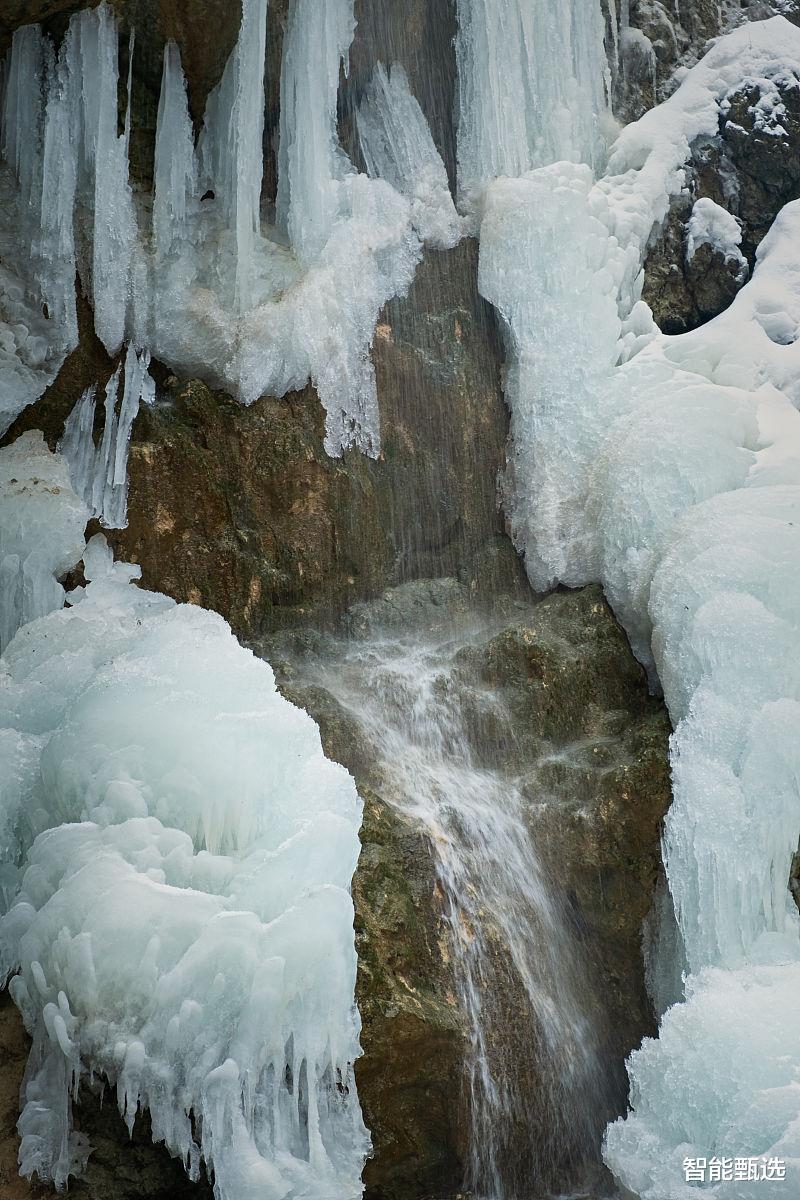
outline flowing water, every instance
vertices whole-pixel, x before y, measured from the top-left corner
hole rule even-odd
[[[322,684],[360,721],[392,781],[394,802],[426,830],[434,851],[444,917],[449,930],[455,983],[469,1034],[466,1092],[469,1126],[468,1192],[482,1200],[533,1200],[568,1188],[575,1196],[596,1181],[601,1128],[614,1108],[597,1002],[570,906],[540,859],[531,830],[531,804],[502,758],[514,759],[513,728],[500,698],[465,672],[464,652],[486,629],[486,625],[441,638],[381,636],[345,643],[326,664],[315,664],[314,681]]]

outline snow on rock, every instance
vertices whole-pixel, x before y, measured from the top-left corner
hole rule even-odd
[[[715,135],[726,98],[746,80],[800,78],[800,30],[779,17],[721,37],[666,102],[623,131],[611,151],[605,176],[594,185],[589,167],[562,162],[488,185],[481,231],[480,288],[504,318],[509,355],[506,390],[512,413],[511,471],[506,485],[513,534],[535,587],[601,581],[640,658],[661,683],[675,727],[672,748],[675,799],[664,826],[664,859],[689,974],[685,1003],[668,1010],[660,1040],[648,1042],[629,1062],[634,1113],[608,1130],[605,1157],[624,1189],[647,1200],[688,1200],[683,1156],[785,1154],[790,1188],[800,1189],[800,1101],[792,1046],[800,1044],[800,1012],[786,999],[796,990],[800,924],[787,889],[791,858],[800,837],[798,726],[800,722],[800,357],[800,201],[786,206],[759,248],[754,274],[727,311],[689,335],[661,336],[641,296],[642,264],[648,240],[684,183],[684,165],[694,138]],[[750,1193],[723,1185],[708,1194],[741,1198]],[[763,1029],[772,1015],[781,1035]]]
[[[150,1109],[155,1140],[163,1140],[196,1179],[201,1158],[213,1171],[218,1200],[326,1200],[361,1196],[360,1174],[368,1147],[352,1076],[360,1029],[354,998],[356,963],[350,883],[359,852],[360,800],[348,772],[325,758],[314,721],[278,695],[270,667],[240,647],[221,617],[134,586],[139,569],[115,562],[101,535],[94,536],[84,554],[86,586],[69,594],[70,606],[23,625],[0,659],[0,743],[10,751],[0,819],[8,859],[25,869],[15,900],[0,924],[0,974],[16,973],[9,985],[33,1040],[20,1122],[22,1171],[62,1185],[85,1162],[89,1149],[71,1123],[71,1098],[94,1077],[108,1082],[129,1125],[140,1106]],[[49,499],[49,520],[62,562],[81,553],[79,534],[71,525],[84,506],[66,489]],[[50,479],[66,478],[65,466],[28,435],[0,454],[4,477],[49,458]],[[20,521],[20,539],[42,536],[41,497],[5,501],[36,513]]]
[[[85,505],[72,490],[66,464],[47,449],[41,432],[33,431],[21,436],[11,447],[0,451],[0,650],[4,649],[20,626],[60,608],[64,601],[64,590],[58,581],[81,559],[85,545],[84,532],[90,514]]]
[[[721,254],[726,261],[731,261],[737,265],[737,280],[741,282],[746,278],[749,271],[748,263],[740,249],[742,234],[740,223],[731,213],[709,198],[702,197],[695,201],[687,226],[686,251],[686,262],[691,262],[700,246],[707,245],[715,252]]]

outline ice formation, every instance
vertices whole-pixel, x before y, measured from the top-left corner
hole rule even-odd
[[[2,149],[7,164],[0,187],[21,213],[19,235],[0,280],[0,382],[8,380],[5,423],[41,393],[77,339],[74,287],[76,270],[93,303],[96,331],[112,355],[127,341],[147,347],[176,370],[196,373],[250,403],[266,392],[281,395],[313,380],[327,413],[326,449],[336,455],[353,444],[373,455],[379,450],[379,416],[370,348],[379,312],[388,299],[407,291],[426,240],[452,246],[461,234],[438,151],[400,71],[370,110],[387,124],[405,122],[401,138],[371,160],[374,179],[357,173],[338,142],[337,103],[340,68],[347,58],[354,28],[353,0],[329,0],[321,16],[312,0],[291,0],[282,65],[277,227],[268,226],[262,212],[266,0],[244,0],[240,36],[221,79],[209,98],[199,145],[195,148],[178,48],[171,42],[165,48],[156,137],[153,199],[133,192],[127,167],[132,107],[127,103],[123,132],[117,131],[118,30],[109,4],[73,16],[58,53],[35,25],[14,34],[4,112]],[[27,279],[24,266],[31,254],[38,265],[35,280]],[[128,92],[136,45],[130,41]]]
[[[720,38],[667,102],[621,132],[597,184],[589,167],[562,161],[488,184],[481,228],[480,287],[504,318],[509,350],[507,393],[512,412],[511,472],[507,483],[513,533],[536,587],[601,580],[641,659],[661,682],[675,727],[672,745],[674,801],[666,822],[663,854],[689,973],[685,1003],[668,1010],[659,1040],[647,1041],[630,1062],[633,1112],[607,1131],[606,1158],[625,1188],[647,1200],[680,1200],[695,1193],[684,1183],[683,1157],[737,1154],[784,1156],[789,1180],[800,1186],[800,1116],[795,1059],[784,1057],[800,1035],[800,1018],[788,999],[797,983],[798,920],[787,889],[790,860],[800,837],[798,619],[800,564],[800,257],[800,204],[787,205],[759,249],[756,270],[728,311],[691,335],[661,336],[641,299],[642,265],[649,237],[682,187],[691,141],[714,135],[730,94],[752,79],[762,99],[776,82],[800,78],[800,30],[777,17]],[[710,1191],[742,1200],[741,1183]],[[781,1037],[762,1030],[771,1013],[781,1025]]]
[[[52,75],[49,99],[43,103],[43,80],[49,64],[48,47],[37,26],[18,30],[7,61],[2,113],[0,180],[0,206],[7,218],[0,229],[0,434],[4,433],[19,412],[42,394],[77,341],[73,231],[71,221],[75,182],[71,155],[62,153],[70,141],[67,92],[68,82],[60,69]]]
[[[0,823],[6,860],[25,870],[13,904],[0,923],[0,974],[16,973],[9,985],[33,1040],[20,1122],[22,1170],[63,1185],[90,1151],[71,1123],[71,1097],[102,1078],[113,1090],[130,1126],[139,1107],[149,1108],[154,1132],[196,1177],[201,1159],[212,1169],[218,1200],[343,1200],[361,1195],[360,1174],[368,1144],[351,1076],[360,1026],[353,998],[356,966],[350,882],[359,852],[360,801],[348,772],[325,758],[314,721],[278,695],[270,668],[240,647],[220,617],[134,586],[139,569],[114,562],[100,534],[83,550],[84,507],[68,487],[64,465],[29,434],[0,455],[4,487],[2,520],[20,557],[50,531],[41,569],[54,573],[83,552],[87,585],[69,594],[70,606],[23,625],[1,658],[0,741],[4,749],[4,787]],[[41,472],[41,487],[10,487],[8,476],[24,478]]]
[[[606,105],[610,80],[604,45],[604,23],[600,3],[572,0],[557,4],[540,0],[457,0],[458,30],[456,49],[459,82],[458,177],[460,203],[466,211],[480,212],[484,186],[499,176],[513,177],[557,159],[568,159],[598,165],[603,157],[605,136],[610,124]]]
[[[148,372],[149,354],[145,351],[138,353],[129,345],[123,368],[119,365],[105,387],[104,424],[100,445],[95,446],[93,434],[96,405],[96,389],[93,385],[83,393],[66,421],[59,449],[68,464],[71,483],[76,493],[84,500],[92,515],[99,517],[106,528],[124,528],[127,522],[127,500],[128,486],[127,463],[132,427],[142,401],[151,402],[154,396],[155,385]],[[121,375],[123,385],[122,396],[117,407]]]
[[[450,191],[445,166],[435,146],[425,117],[410,90],[406,73],[398,63],[389,71],[379,62],[357,113],[359,140],[369,174],[373,177],[385,179],[399,192],[407,196],[411,204],[411,222],[421,241],[445,250],[456,245],[464,232],[464,221],[457,213]]]

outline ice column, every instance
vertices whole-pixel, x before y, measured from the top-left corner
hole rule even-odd
[[[340,199],[337,181],[353,170],[339,144],[337,128],[337,102],[340,68],[347,59],[354,31],[353,0],[294,0],[290,10],[284,45],[281,83],[278,218],[288,233],[293,250],[302,263],[317,257],[328,239],[339,211]]]
[[[371,82],[357,111],[357,124],[360,144],[369,175],[387,181],[410,200],[412,223],[422,241],[440,248],[450,248],[458,243],[464,225],[455,210],[443,161],[435,145],[426,119],[416,99],[411,93],[405,71],[398,63],[389,72],[382,63],[378,63]]]
[[[532,168],[564,159],[598,165],[602,157],[610,78],[604,47],[604,23],[600,0],[566,0],[556,5],[547,0],[457,0],[459,27],[456,46],[459,84],[458,166],[460,203],[470,212],[479,208],[483,187],[497,176],[518,176]]]

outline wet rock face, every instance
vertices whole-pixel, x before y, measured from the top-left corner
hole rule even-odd
[[[649,912],[660,867],[660,828],[671,798],[668,758],[669,720],[662,704],[649,695],[644,674],[597,586],[557,593],[539,602],[524,621],[515,623],[482,646],[464,654],[481,679],[497,689],[511,717],[511,741],[489,729],[483,738],[521,778],[529,801],[532,834],[548,865],[554,885],[567,894],[596,975],[595,995],[602,997],[610,1058],[619,1062],[654,1028],[651,1004],[645,992],[641,942],[642,922]]]
[[[362,1019],[363,1056],[355,1067],[365,1121],[371,1132],[374,1153],[363,1174],[369,1200],[405,1200],[425,1196],[445,1196],[456,1190],[462,1177],[459,1115],[462,1072],[466,1049],[463,1022],[453,994],[447,939],[437,901],[434,856],[424,833],[393,807],[391,778],[377,767],[378,749],[370,744],[353,718],[322,688],[295,683],[284,674],[283,693],[310,713],[320,726],[325,754],[346,766],[355,775],[364,804],[361,855],[353,886],[356,915],[356,944],[359,958],[357,998]]]

